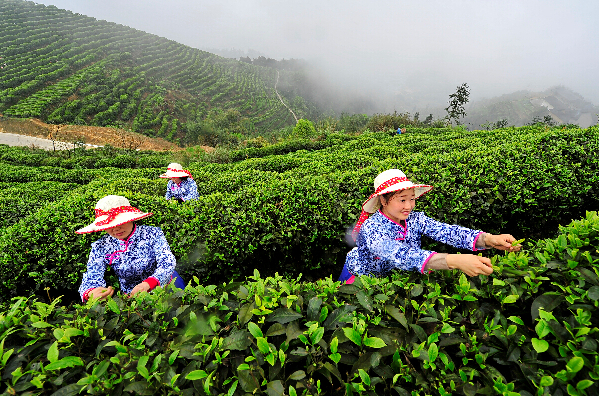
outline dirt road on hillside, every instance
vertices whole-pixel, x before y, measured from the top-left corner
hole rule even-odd
[[[74,144],[70,143],[54,141],[47,139],[9,133],[0,133],[0,144],[5,144],[9,146],[24,146],[40,148],[47,150],[65,150],[74,148]],[[87,147],[101,147],[96,145],[84,145]]]
[[[160,138],[152,138],[140,134],[119,129],[102,127],[73,125],[55,125],[47,124],[37,119],[27,119],[9,118],[0,116],[0,134],[11,134],[24,136],[16,142],[26,142],[25,136],[43,139],[45,140],[65,142],[72,148],[74,142],[81,142],[93,146],[103,146],[107,144],[120,148],[161,151],[166,150],[182,150],[179,146],[173,143]],[[15,138],[4,137],[10,140]],[[40,147],[45,143],[40,142]]]

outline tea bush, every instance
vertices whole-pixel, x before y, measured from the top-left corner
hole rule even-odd
[[[449,395],[453,394],[548,395],[593,395],[599,393],[599,362],[597,353],[599,292],[599,215],[592,212],[562,228],[558,237],[528,244],[529,250],[492,257],[495,274],[468,279],[458,272],[439,271],[426,275],[401,271],[388,278],[360,277],[353,285],[343,285],[328,278],[309,283],[274,275],[262,278],[258,272],[243,281],[206,286],[194,282],[183,291],[169,286],[130,299],[120,293],[104,302],[91,301],[84,305],[61,306],[59,297],[46,304],[34,298],[16,297],[0,313],[0,365],[3,394],[49,394],[62,395],[91,394],[238,395],[253,394],[280,395]]]
[[[63,196],[69,194],[80,185],[73,183],[47,182],[32,182],[28,183],[0,183],[0,227],[5,228],[17,222],[21,219],[30,215],[48,203],[61,198]]]
[[[87,184],[84,188],[44,207],[6,230],[0,237],[0,301],[22,293],[35,293],[43,297],[45,287],[52,287],[71,299],[85,269],[90,244],[100,235],[77,236],[73,231],[93,221],[93,205],[107,194],[124,194],[134,205],[156,214],[143,222],[163,228],[185,279],[196,276],[203,282],[218,282],[250,275],[255,269],[269,275],[275,272],[295,278],[302,271],[309,280],[339,273],[348,250],[344,232],[356,221],[362,201],[372,192],[372,180],[382,170],[394,167],[404,170],[412,180],[434,185],[436,189],[419,200],[416,208],[439,220],[491,232],[509,232],[518,237],[534,238],[554,236],[558,226],[599,206],[596,194],[599,175],[597,171],[599,128],[568,130],[524,127],[491,131],[455,131],[444,134],[407,133],[399,136],[382,133],[370,133],[314,151],[304,150],[229,163],[194,162],[189,165],[199,188],[200,200],[177,205],[166,202],[163,197],[167,181],[156,178],[164,169],[77,169],[54,172],[47,167],[0,166],[0,180],[51,180]],[[446,247],[426,241],[428,248],[446,252]]]
[[[51,151],[26,147],[0,145],[0,161],[12,165],[21,165],[34,167],[41,166],[49,166],[70,169],[78,168],[91,169],[115,167],[116,168],[161,168],[167,166],[172,153],[159,153],[148,151],[133,152],[108,146],[102,148],[86,150],[82,149]]]

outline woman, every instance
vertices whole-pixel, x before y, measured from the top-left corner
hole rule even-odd
[[[512,246],[515,238],[509,234],[495,235],[454,225],[445,224],[432,219],[421,212],[414,212],[415,200],[433,188],[428,185],[414,185],[399,169],[390,169],[379,174],[374,181],[375,192],[362,204],[362,213],[355,227],[352,235],[357,244],[348,254],[339,280],[352,284],[356,275],[386,276],[395,269],[421,271],[459,269],[469,276],[488,275],[493,272],[490,259],[472,254],[452,254],[438,253],[421,249],[421,236],[426,235],[437,241],[459,248],[477,251],[487,248],[494,248],[502,250],[519,251],[522,245]]]
[[[91,297],[103,299],[113,295],[114,290],[111,286],[107,288],[104,274],[107,266],[111,267],[116,274],[122,291],[132,296],[143,291],[149,291],[160,285],[165,285],[173,281],[177,287],[184,288],[185,284],[175,270],[176,260],[161,229],[157,227],[136,225],[135,221],[151,216],[153,213],[145,213],[136,208],[131,206],[126,197],[110,195],[99,200],[95,207],[95,222],[77,231],[78,234],[106,231],[105,235],[92,244],[88,262],[79,291],[81,297],[84,302]]]
[[[159,177],[163,178],[169,178],[165,199],[182,202],[198,199],[199,197],[197,186],[189,171],[183,169],[181,165],[177,163],[170,163],[167,168],[167,171]]]

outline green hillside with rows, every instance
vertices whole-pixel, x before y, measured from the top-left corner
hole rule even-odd
[[[177,153],[121,150],[110,147],[53,152],[23,147],[0,146],[0,212],[3,224],[0,236],[0,391],[4,394],[55,395],[250,395],[594,395],[599,391],[599,215],[599,128],[533,126],[469,132],[463,128],[409,129],[404,133],[368,132],[358,135],[317,130],[312,137],[235,150],[222,148],[209,153],[191,148]],[[345,236],[359,215],[361,203],[372,191],[372,180],[380,171],[396,167],[405,171],[412,181],[434,185],[433,191],[418,199],[416,208],[436,219],[494,233],[504,232],[526,239],[521,253],[484,252],[493,262],[494,274],[469,278],[457,271],[441,271],[425,274],[402,272],[380,279],[363,276],[350,286],[336,282],[349,248]],[[95,234],[76,235],[75,230],[92,222],[94,203],[107,194],[125,195],[135,207],[155,213],[141,223],[161,226],[177,260],[177,270],[189,283],[184,291],[168,286],[130,298],[120,293],[104,302],[79,303],[78,289]],[[182,162],[198,184],[200,199],[179,204],[165,201],[166,180],[158,178],[170,161]],[[445,248],[427,240],[425,245],[442,252]],[[117,286],[110,270],[106,279]]]
[[[179,44],[173,41],[124,26],[47,6],[19,0],[0,0],[0,114],[15,117],[35,117],[49,123],[125,127],[152,137],[160,137],[183,144],[197,143],[197,136],[190,136],[188,122],[198,123],[205,119],[226,121],[231,133],[250,136],[264,130],[273,130],[296,123],[294,117],[278,98],[275,89],[277,82],[284,101],[291,106],[298,117],[307,116],[315,108],[294,93],[296,81],[302,81],[294,72],[247,64]]]

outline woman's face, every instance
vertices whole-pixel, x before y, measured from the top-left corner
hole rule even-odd
[[[181,180],[181,178],[177,177],[172,177],[171,179],[174,183],[179,184],[180,184]]]
[[[106,231],[109,235],[113,237],[121,240],[125,240],[130,236],[132,232],[134,227],[134,223],[133,222],[129,222],[123,224],[106,230]]]
[[[391,196],[389,200],[385,201],[385,199],[381,198],[382,211],[389,218],[398,223],[403,220],[406,220],[413,209],[415,205],[415,190],[412,188],[406,190],[400,191]]]

